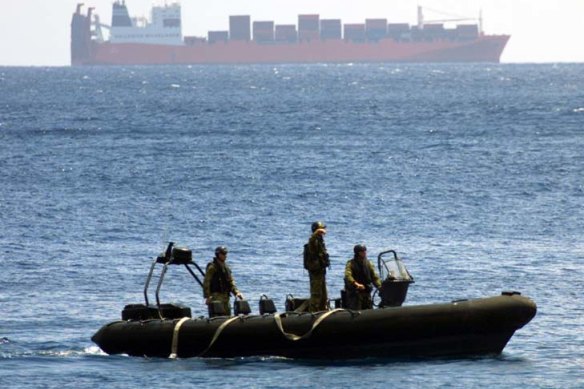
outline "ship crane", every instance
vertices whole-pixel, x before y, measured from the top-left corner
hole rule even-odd
[[[467,21],[478,21],[479,31],[480,34],[483,34],[483,26],[482,9],[479,13],[479,18],[464,17],[458,16],[427,8],[426,9],[431,11],[437,13],[450,16],[449,18],[441,19],[425,20],[422,7],[418,5],[418,28],[423,29],[425,24],[442,23],[454,22]]]
[[[94,27],[93,34],[98,42],[104,42],[104,38],[102,28],[106,29],[109,31],[111,30],[111,26],[101,23],[99,16],[97,14],[93,14],[92,26]]]

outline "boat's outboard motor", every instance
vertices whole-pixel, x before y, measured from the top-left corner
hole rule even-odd
[[[388,250],[379,254],[378,259],[378,265],[380,276],[384,280],[379,292],[381,300],[379,307],[393,307],[402,305],[406,298],[409,284],[414,283],[414,279],[408,271],[402,261],[398,258],[397,253],[393,250]],[[393,261],[388,264],[383,258],[383,254],[392,253],[393,255]]]

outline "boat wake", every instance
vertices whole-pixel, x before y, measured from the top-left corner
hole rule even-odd
[[[8,360],[12,359],[45,358],[77,358],[87,356],[102,356],[107,355],[98,347],[93,345],[78,349],[73,348],[69,349],[58,349],[53,347],[50,349],[43,349],[42,345],[36,348],[23,345],[18,342],[10,340],[9,338],[4,337],[0,339],[0,359],[4,359]]]

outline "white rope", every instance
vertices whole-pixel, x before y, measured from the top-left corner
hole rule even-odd
[[[169,358],[174,359],[178,358],[177,357],[178,341],[178,337],[179,331],[184,322],[185,322],[190,319],[189,317],[185,317],[181,319],[180,319],[175,326],[173,331],[173,335],[171,347],[171,353],[169,357]]]
[[[181,326],[188,320],[191,318],[187,317],[184,317],[177,322],[175,326],[173,331],[173,335],[171,347],[171,353],[169,358],[173,359],[177,359],[178,337]],[[207,347],[197,356],[202,357],[213,345],[216,341],[223,330],[231,323],[240,318],[237,316],[230,318],[222,323],[217,329],[211,341]]]
[[[274,319],[278,328],[287,339],[294,341],[305,339],[311,336],[313,332],[325,319],[334,314],[341,311],[345,311],[345,309],[338,308],[327,312],[321,315],[313,324],[311,328],[308,332],[301,336],[291,333],[287,333],[284,331],[280,315],[279,313],[274,314]],[[200,353],[197,355],[200,357],[210,350],[221,334],[226,327],[236,320],[241,318],[238,316],[234,316],[224,321],[217,329],[209,345]],[[174,328],[173,335],[170,358],[177,359],[178,339],[179,331],[184,322],[185,322],[191,318],[185,317],[178,321]]]
[[[280,315],[276,313],[274,316],[274,319],[278,328],[287,339],[294,341],[296,341],[310,337],[314,330],[327,318],[333,314],[341,311],[345,311],[345,309],[338,308],[331,311],[329,311],[320,316],[313,324],[311,328],[308,332],[301,336],[290,333],[286,333],[283,328]]]
[[[218,338],[221,332],[231,323],[240,318],[239,316],[234,316],[227,320],[222,323],[217,329],[215,333],[213,338],[207,348],[198,355],[200,357],[204,355],[212,346]]]

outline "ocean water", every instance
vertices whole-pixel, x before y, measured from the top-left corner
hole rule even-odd
[[[583,388],[584,380],[584,65],[466,65],[357,64],[345,65],[41,68],[0,68],[0,388],[275,387],[415,387]],[[538,303],[537,317],[515,334],[501,355],[489,357],[334,361],[293,360],[278,358],[205,359],[177,360],[104,355],[89,339],[102,325],[118,319],[123,305],[142,302],[144,281],[151,262],[169,240],[192,249],[196,262],[204,266],[218,244],[230,247],[229,259],[239,287],[257,313],[257,299],[267,293],[282,311],[285,295],[308,296],[308,277],[303,269],[301,253],[313,220],[324,220],[329,228],[327,243],[333,264],[328,275],[329,295],[337,297],[342,286],[343,269],[355,243],[366,243],[372,261],[381,250],[396,249],[417,282],[410,288],[406,305],[497,295],[504,290],[518,290]],[[196,316],[206,313],[200,288],[184,270],[170,269],[161,293],[162,301],[188,304]]]

